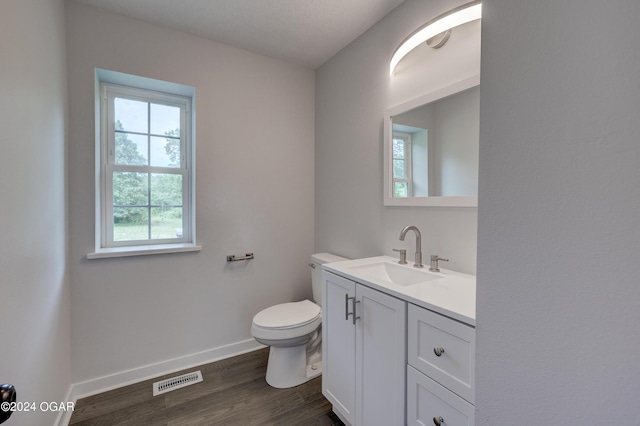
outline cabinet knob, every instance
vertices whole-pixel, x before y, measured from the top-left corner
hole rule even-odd
[[[440,416],[436,418],[435,416],[433,419],[433,421],[436,426],[440,426],[444,424],[444,420],[443,417]]]
[[[445,352],[444,348],[440,347],[441,348],[434,348],[434,354],[438,357],[439,357]]]

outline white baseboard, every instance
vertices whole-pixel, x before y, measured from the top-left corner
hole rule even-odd
[[[196,353],[152,364],[78,383],[72,384],[68,392],[66,401],[75,402],[79,399],[164,375],[239,355],[266,347],[253,339],[246,340]],[[55,424],[59,426],[67,426],[73,412],[61,412]]]
[[[59,426],[68,426],[72,415],[73,411],[66,411],[63,410],[59,411],[55,421],[54,425]],[[66,396],[63,402],[71,402],[76,403],[77,399],[73,399],[72,393],[73,387],[73,383],[69,388],[67,392]]]

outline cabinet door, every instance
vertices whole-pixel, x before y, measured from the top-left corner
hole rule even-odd
[[[474,426],[475,409],[473,405],[453,393],[412,367],[407,365],[407,426],[431,426],[439,424],[443,426]]]
[[[406,340],[406,302],[361,285],[356,285],[357,311],[358,318],[356,325],[356,425],[376,426],[405,425],[405,398]]]
[[[323,317],[322,332],[322,354],[323,362],[322,385],[322,392],[332,405],[334,410],[352,425],[354,425],[355,399],[355,329],[351,315],[346,320],[346,314],[352,311],[353,306],[352,299],[355,295],[355,283],[323,270],[322,276],[323,284],[323,300],[322,313]]]

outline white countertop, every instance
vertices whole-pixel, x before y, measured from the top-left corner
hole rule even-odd
[[[440,272],[428,272],[428,264],[423,270],[431,275],[432,280],[410,285],[397,285],[372,273],[367,273],[357,268],[370,264],[385,262],[391,263],[403,268],[415,269],[410,261],[408,265],[398,265],[397,259],[389,256],[374,257],[329,263],[322,266],[323,269],[411,303],[441,314],[469,325],[475,327],[476,295],[476,276],[474,276],[440,268]],[[433,275],[439,277],[433,280]]]

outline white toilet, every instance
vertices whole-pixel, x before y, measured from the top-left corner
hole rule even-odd
[[[266,378],[268,384],[277,388],[288,388],[300,385],[321,374],[322,369],[321,356],[321,324],[322,282],[320,265],[331,262],[343,261],[348,259],[328,253],[319,253],[311,256],[312,280],[312,290],[315,303],[309,300],[280,304],[264,309],[254,316],[251,328],[251,334],[259,342],[270,347]]]

